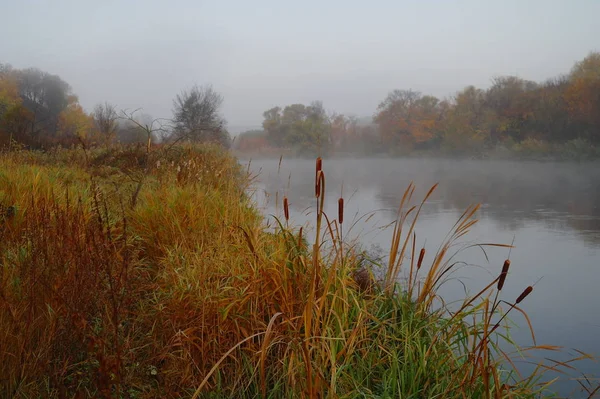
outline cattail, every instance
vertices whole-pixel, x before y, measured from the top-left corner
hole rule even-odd
[[[417,269],[420,269],[421,266],[425,255],[425,248],[422,248],[420,251],[420,252],[417,264]]]
[[[503,266],[499,279],[497,287],[498,291],[502,289],[511,263],[509,259],[508,259],[504,262]]]
[[[302,241],[303,227],[301,226],[299,230],[298,241],[298,247],[302,248]]]
[[[523,300],[533,291],[533,287],[532,286],[528,286],[521,294],[517,299],[516,302],[516,304],[518,304]]]
[[[338,203],[338,218],[340,225],[343,224],[344,210],[344,200],[343,198],[339,198]]]
[[[288,199],[285,195],[283,201],[284,213],[286,221],[289,221],[289,204]]]
[[[315,194],[317,198],[320,196],[320,178],[319,174],[322,170],[322,160],[319,156],[316,161],[316,172],[315,179],[316,177],[315,184]]]

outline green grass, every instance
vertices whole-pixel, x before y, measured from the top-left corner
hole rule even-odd
[[[357,398],[540,397],[552,393],[543,372],[561,364],[542,365],[532,375],[522,376],[506,367],[513,355],[504,353],[498,344],[506,332],[504,314],[522,311],[515,298],[502,298],[498,277],[454,312],[441,305],[436,291],[453,268],[448,250],[474,226],[477,207],[467,209],[436,253],[415,247],[414,226],[420,207],[412,205],[412,184],[407,190],[399,210],[390,257],[381,282],[370,281],[358,249],[342,241],[341,215],[324,215],[325,170],[316,174],[316,241],[308,244],[301,229],[290,228],[284,219],[276,231],[268,231],[245,191],[252,180],[231,155],[214,146],[132,148],[57,150],[51,153],[18,152],[3,155],[0,161],[0,204],[16,207],[16,213],[0,220],[0,397],[229,398]],[[556,350],[542,344],[536,348],[516,348],[518,358],[533,350]],[[408,282],[400,284],[399,275],[408,271]]]

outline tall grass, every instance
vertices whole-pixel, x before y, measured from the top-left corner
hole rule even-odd
[[[415,247],[415,225],[424,200],[413,206],[414,185],[409,186],[400,205],[390,252],[382,281],[375,281],[358,250],[343,241],[344,198],[338,199],[338,215],[325,215],[326,169],[319,158],[315,172],[316,234],[312,244],[290,223],[288,198],[283,199],[284,218],[274,233],[265,229],[261,217],[244,192],[250,178],[230,155],[210,147],[127,148],[93,151],[82,156],[79,150],[63,150],[48,154],[26,152],[6,155],[0,160],[0,202],[17,210],[0,219],[0,397],[121,397],[140,398],[169,397],[332,398],[537,397],[550,393],[550,382],[544,381],[544,371],[570,364],[541,364],[531,375],[520,375],[510,362],[535,350],[558,350],[554,347],[539,345],[509,353],[498,342],[503,339],[506,316],[520,311],[534,288],[527,286],[518,298],[503,298],[502,289],[510,280],[508,260],[498,272],[499,276],[453,311],[444,306],[436,291],[456,265],[448,251],[475,223],[476,206],[465,211],[437,252]],[[398,277],[407,270],[406,283]]]

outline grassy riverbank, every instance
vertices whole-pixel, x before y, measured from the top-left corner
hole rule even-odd
[[[441,306],[435,291],[453,269],[453,243],[462,238],[476,221],[476,207],[470,208],[454,226],[442,248],[415,248],[413,227],[421,201],[414,202],[410,186],[401,206],[388,264],[380,265],[384,278],[375,284],[370,277],[367,262],[358,250],[343,242],[343,199],[337,216],[322,213],[327,171],[315,174],[316,242],[307,242],[301,229],[293,229],[284,216],[277,231],[266,231],[260,215],[245,193],[251,180],[230,154],[208,147],[133,147],[108,150],[59,150],[47,153],[17,152],[2,155],[0,162],[0,388],[0,397],[110,397],[129,398],[311,397],[315,398],[454,397],[537,397],[551,393],[540,368],[532,375],[520,375],[501,366],[535,348],[515,348],[513,355],[502,351],[499,344],[507,320],[501,315],[519,313],[533,288],[524,286],[520,298],[504,298],[500,289],[510,283],[509,262],[498,264],[498,277],[472,298],[468,298],[452,313]],[[402,272],[409,272],[407,283],[395,284]],[[555,350],[541,345],[537,350]]]

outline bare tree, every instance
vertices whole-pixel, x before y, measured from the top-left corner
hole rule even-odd
[[[175,138],[199,142],[213,141],[229,147],[230,140],[229,135],[226,129],[226,122],[219,113],[223,102],[223,97],[210,86],[204,86],[200,87],[195,85],[188,91],[182,91],[174,100],[173,117]]]
[[[107,103],[96,105],[92,115],[97,129],[106,144],[110,143],[115,137],[118,124],[117,123],[118,116],[114,106],[106,102]]]

